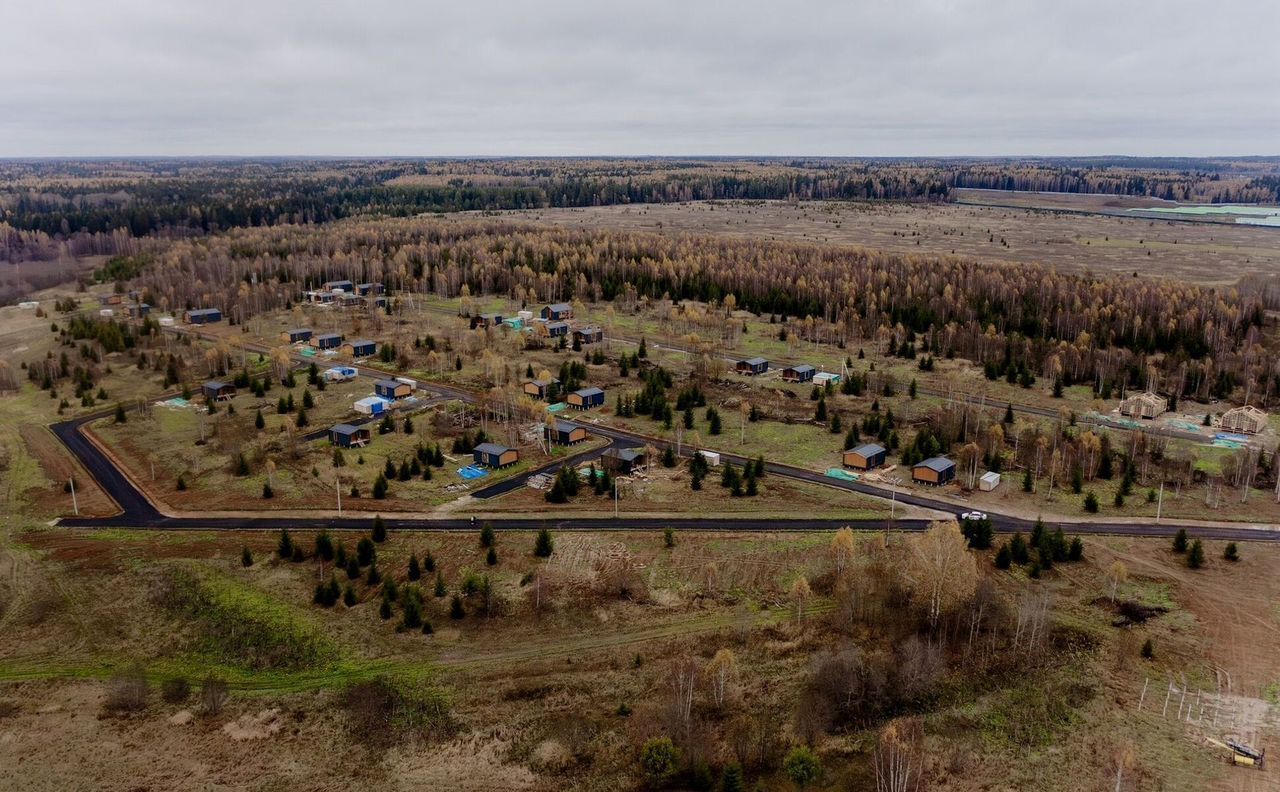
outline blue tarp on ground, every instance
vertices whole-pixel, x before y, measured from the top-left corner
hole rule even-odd
[[[1230,433],[1217,433],[1214,439],[1242,443],[1246,443],[1249,441],[1249,437],[1245,435]]]
[[[469,465],[458,470],[458,475],[467,480],[471,480],[481,478],[489,475],[489,471],[485,468],[474,465]]]
[[[859,477],[855,474],[840,468],[831,468],[826,471],[825,476],[847,481],[857,481]]]

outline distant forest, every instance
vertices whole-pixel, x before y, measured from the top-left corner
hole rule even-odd
[[[402,217],[425,213],[713,200],[857,200],[944,201],[954,187],[1101,193],[1206,202],[1280,202],[1280,158],[1142,159],[1112,158],[1068,159],[687,159],[603,159],[308,160],[296,159],[88,160],[0,161],[0,260],[40,259],[38,248],[79,235],[189,236],[247,227],[323,223],[357,216]]]

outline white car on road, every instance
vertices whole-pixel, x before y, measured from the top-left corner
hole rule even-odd
[[[988,515],[986,513],[978,511],[967,511],[959,515],[961,521],[980,521],[988,519]]]

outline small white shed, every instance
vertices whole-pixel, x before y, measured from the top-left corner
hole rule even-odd
[[[110,308],[104,308],[99,310],[99,315],[103,317],[110,317],[114,316],[114,310]]]
[[[979,480],[979,487],[981,491],[991,491],[997,488],[1001,482],[1001,474],[993,471],[988,471],[981,476]]]
[[[356,411],[364,414],[376,416],[382,414],[387,408],[389,402],[379,397],[374,396],[360,399],[355,402],[353,406]]]
[[[720,465],[720,454],[717,452],[702,450],[704,451],[697,452],[702,454],[709,466],[714,467]]]

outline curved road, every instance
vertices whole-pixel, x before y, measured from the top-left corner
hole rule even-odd
[[[292,515],[243,517],[165,516],[101,449],[87,438],[82,429],[85,424],[110,414],[109,409],[51,425],[51,430],[122,510],[109,517],[59,519],[58,524],[70,527],[142,527],[168,529],[226,529],[245,530],[308,529],[367,530],[370,517],[336,518]],[[483,519],[497,530],[529,530],[541,528],[608,530],[675,528],[705,530],[828,530],[848,525],[864,529],[922,530],[929,521],[920,519],[854,521],[819,517],[776,519],[734,515],[717,517],[638,518],[588,517],[527,517]],[[616,428],[588,425],[590,432],[609,440],[609,444],[557,460],[473,493],[473,497],[490,498],[515,490],[537,472],[550,472],[568,463],[597,458],[608,448],[620,445],[650,445],[663,450],[669,442]],[[1151,523],[1095,522],[1047,523],[1075,534],[1147,536],[1171,536],[1182,526]],[[766,461],[766,474],[884,498],[891,496],[889,490],[866,483],[835,479],[807,469]],[[1200,526],[1193,530],[1201,538],[1243,541],[1280,541],[1280,532],[1247,527]],[[389,529],[463,530],[476,524],[477,518],[398,518],[393,516],[383,518]],[[900,492],[892,497],[904,504],[954,514],[961,506],[912,492]],[[988,512],[998,532],[1029,531],[1034,522],[1023,518]],[[438,382],[418,389],[471,403],[476,398],[472,392]],[[359,367],[360,376],[381,378],[395,375],[364,364]],[[742,464],[747,458],[722,451],[720,458]],[[243,345],[251,351],[266,350],[252,345]]]

